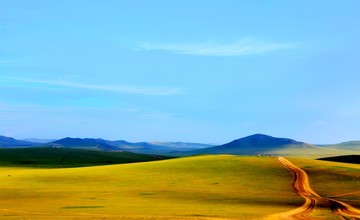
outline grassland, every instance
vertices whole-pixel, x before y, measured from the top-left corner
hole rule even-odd
[[[292,191],[290,185],[292,178],[290,172],[281,165],[276,158],[220,155],[200,156],[141,163],[71,168],[41,168],[0,166],[0,219],[261,219],[294,209],[302,205],[304,201]],[[309,174],[311,187],[322,196],[334,198],[360,208],[360,165],[302,159],[290,158],[291,162],[305,170]],[[326,219],[336,219],[329,211],[317,210],[312,216],[326,216]]]
[[[88,166],[112,164],[116,164],[140,162],[159,160],[170,158],[168,157],[147,155],[130,153],[128,152],[108,152],[82,149],[58,148],[43,147],[41,148],[0,148],[0,166],[17,166],[40,167],[56,168],[57,167],[75,167]]]
[[[142,163],[105,166],[58,169],[40,169],[13,167],[0,167],[0,219],[46,219],[50,218],[65,219],[223,219],[258,219],[264,216],[293,209],[302,204],[302,200],[289,187],[291,179],[290,173],[280,165],[276,158],[263,158],[219,155],[215,156],[203,156]]]

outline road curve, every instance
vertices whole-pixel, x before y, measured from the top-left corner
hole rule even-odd
[[[296,166],[286,159],[282,157],[277,158],[283,166],[289,170],[292,174],[294,179],[292,183],[292,187],[295,192],[299,195],[305,199],[305,203],[300,207],[293,210],[287,212],[273,215],[267,219],[284,219],[305,220],[320,219],[318,218],[313,218],[308,215],[315,209],[317,204],[321,203],[321,205],[327,204],[331,211],[341,219],[360,219],[360,210],[353,207],[343,202],[334,199],[322,197],[315,192],[310,186],[308,176],[305,171],[300,168]]]
[[[308,176],[305,171],[296,166],[286,159],[280,156],[278,159],[282,165],[286,168],[292,173],[293,177],[292,187],[295,192],[299,195],[305,199],[305,203],[301,207],[279,215],[284,219],[300,219],[298,220],[307,219],[315,219],[308,216],[315,208],[317,203],[321,200],[321,196],[316,193],[310,186]]]

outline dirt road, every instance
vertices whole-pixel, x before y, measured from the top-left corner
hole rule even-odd
[[[343,202],[330,198],[322,197],[315,192],[310,186],[308,176],[305,171],[296,166],[286,159],[280,156],[278,159],[282,165],[286,168],[292,173],[293,177],[292,187],[295,192],[299,195],[305,199],[305,203],[300,207],[291,211],[271,216],[269,219],[294,219],[298,220],[317,219],[323,219],[319,218],[310,217],[309,214],[318,206],[324,207],[328,207],[333,213],[341,219],[360,219],[360,210],[353,207]]]

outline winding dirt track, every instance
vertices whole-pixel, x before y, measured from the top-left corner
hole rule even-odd
[[[282,157],[277,158],[283,166],[288,169],[292,173],[294,180],[292,185],[293,190],[299,195],[305,199],[305,203],[300,207],[295,209],[288,212],[278,214],[270,217],[276,219],[295,219],[297,220],[320,219],[307,216],[316,208],[319,203],[322,207],[326,206],[331,209],[331,211],[341,219],[360,219],[360,210],[353,207],[343,202],[328,198],[322,197],[312,190],[310,186],[308,176],[305,171],[296,166],[286,159]]]

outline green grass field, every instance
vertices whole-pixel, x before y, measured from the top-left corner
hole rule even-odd
[[[42,167],[49,168],[73,167],[90,166],[99,165],[116,164],[140,162],[168,159],[169,157],[139,154],[135,154],[127,152],[109,152],[92,150],[65,148],[58,148],[43,147],[41,148],[0,148],[0,166]]]
[[[0,219],[44,219],[54,217],[61,219],[161,219],[204,219],[209,218],[258,219],[263,216],[295,208],[302,203],[302,199],[296,196],[290,188],[291,175],[277,162],[276,158],[262,158],[219,155],[217,156],[203,156],[142,163],[105,166],[58,169],[21,168],[1,167],[0,172]]]

